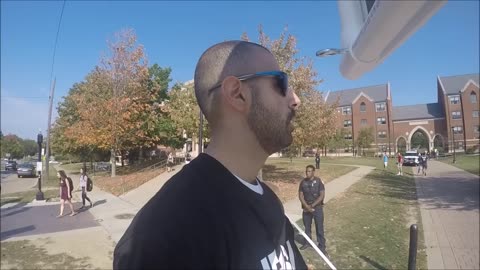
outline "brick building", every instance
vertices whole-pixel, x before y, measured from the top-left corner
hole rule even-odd
[[[338,119],[337,127],[345,130],[345,139],[350,142],[350,147],[346,147],[345,152],[352,152],[352,146],[362,128],[372,127],[375,139],[371,146],[374,151],[379,152],[385,151],[390,153],[412,149],[416,147],[411,145],[412,137],[416,132],[422,132],[428,140],[428,152],[436,148],[449,152],[453,151],[452,145],[454,140],[456,151],[463,151],[469,149],[478,151],[480,142],[479,94],[479,74],[467,74],[457,76],[437,77],[437,103],[421,104],[402,106],[392,106],[391,88],[389,83],[385,84],[330,92],[325,96],[326,101],[332,103],[338,101]]]

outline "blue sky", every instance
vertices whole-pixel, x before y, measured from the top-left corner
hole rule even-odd
[[[90,70],[98,63],[102,53],[106,51],[106,40],[115,32],[127,27],[135,29],[139,42],[144,45],[150,64],[157,63],[162,67],[169,66],[173,69],[172,76],[174,82],[192,79],[195,65],[201,53],[216,42],[232,39],[239,39],[243,32],[247,32],[252,40],[256,42],[258,25],[263,24],[265,33],[276,39],[287,24],[289,32],[297,37],[300,56],[308,56],[313,58],[317,72],[324,81],[319,87],[321,91],[353,88],[390,82],[394,106],[436,102],[436,77],[479,72],[479,1],[450,1],[419,30],[376,69],[353,81],[343,78],[338,70],[341,57],[315,58],[315,52],[320,49],[340,46],[340,24],[336,1],[300,2],[126,2],[67,1],[61,26],[54,67],[56,79],[55,105],[74,83],[81,81]],[[4,134],[13,133],[25,138],[34,138],[40,129],[44,131],[47,125],[49,86],[54,42],[63,2],[59,1],[31,2],[25,1],[1,1],[1,129]]]

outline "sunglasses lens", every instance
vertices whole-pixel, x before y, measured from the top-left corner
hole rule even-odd
[[[286,74],[279,74],[278,76],[277,74],[277,79],[279,87],[282,91],[282,93],[285,97],[286,96],[288,89],[288,78]]]

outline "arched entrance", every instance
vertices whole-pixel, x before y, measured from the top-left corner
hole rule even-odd
[[[398,152],[405,153],[407,149],[407,142],[405,138],[403,137],[399,137],[398,139],[397,137],[396,148],[396,152]]]
[[[432,141],[428,132],[425,128],[418,126],[417,127],[413,129],[411,133],[410,132],[409,141],[410,149],[415,149],[419,151],[420,152],[430,151],[431,141]]]

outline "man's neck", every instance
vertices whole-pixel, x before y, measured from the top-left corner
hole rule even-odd
[[[268,154],[263,151],[261,147],[254,144],[250,144],[246,143],[246,140],[232,140],[234,139],[226,140],[216,140],[213,136],[205,153],[213,157],[229,170],[231,173],[244,180],[251,183],[256,183],[256,178],[260,170],[268,157]],[[227,138],[225,135],[223,138]],[[242,141],[242,143],[238,142]]]

